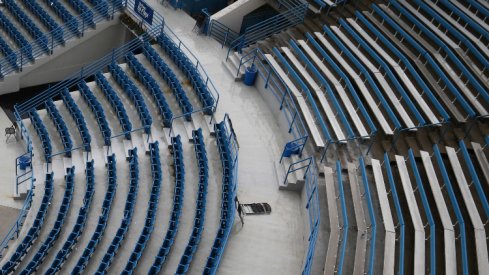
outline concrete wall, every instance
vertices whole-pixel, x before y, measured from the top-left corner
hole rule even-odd
[[[79,70],[81,67],[89,64],[110,52],[114,48],[116,48],[124,44],[131,36],[118,19],[106,22],[101,22],[97,24],[97,29],[87,31],[83,37],[75,40],[68,41],[64,47],[55,48],[54,55],[38,58],[34,64],[24,66],[23,72],[7,75],[4,80],[0,83],[0,95],[15,92],[22,88],[53,82],[60,81]]]
[[[220,11],[216,13],[211,16],[211,20],[214,19],[225,25],[234,31],[238,33],[240,32],[243,17],[266,3],[266,1],[262,0],[239,0],[234,3],[228,6]]]

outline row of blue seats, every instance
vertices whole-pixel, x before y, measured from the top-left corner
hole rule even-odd
[[[192,132],[195,152],[198,164],[199,177],[198,192],[196,204],[196,211],[194,219],[194,226],[188,243],[181,258],[175,274],[186,274],[188,271],[194,254],[198,247],[204,226],[206,207],[206,198],[208,186],[208,172],[209,174],[207,154],[205,148],[204,139],[202,133],[202,129],[199,129]]]
[[[89,88],[84,80],[79,80],[78,87],[81,94],[84,99],[94,114],[95,116],[104,141],[105,146],[111,146],[111,136],[112,134],[107,120],[105,114],[104,110],[101,104],[93,94]]]
[[[137,148],[129,150],[129,175],[130,173],[129,182],[129,191],[127,196],[125,205],[124,210],[124,216],[120,226],[115,235],[111,243],[101,261],[95,274],[106,274],[126,235],[132,220],[133,215],[137,197],[139,182],[139,169],[137,152]]]
[[[1,36],[0,38],[0,52],[5,56],[8,62],[16,71],[17,69],[18,71],[19,67],[17,63],[17,55],[8,44]],[[0,68],[0,79],[3,79],[4,75],[2,72],[1,67]]]
[[[50,99],[45,102],[45,105],[47,112],[51,118],[55,125],[62,142],[64,149],[66,158],[67,157],[71,157],[71,153],[73,146],[72,140],[65,122],[64,121],[61,115],[52,100],[53,99]]]
[[[39,115],[35,109],[33,109],[29,111],[29,116],[32,124],[35,130],[41,141],[46,163],[50,163],[51,161],[52,147],[50,138],[46,128]]]
[[[28,264],[20,273],[20,275],[28,275],[36,272],[37,269],[42,263],[48,254],[49,251],[52,247],[59,236],[64,224],[65,219],[70,207],[71,202],[73,195],[74,187],[75,167],[73,166],[66,169],[66,173],[65,178],[66,187],[61,205],[60,206],[56,220],[51,230],[46,238],[37,252]]]
[[[125,56],[128,65],[136,76],[151,93],[158,107],[159,112],[163,119],[163,123],[164,127],[170,127],[172,122],[173,114],[157,82],[141,63],[137,60],[132,52]]]
[[[117,94],[113,89],[102,73],[100,72],[95,74],[95,78],[98,85],[108,100],[117,116],[123,131],[125,134],[126,139],[131,139],[130,133],[132,129],[132,125],[130,121],[124,106],[122,102]]]
[[[125,267],[121,274],[128,275],[133,273],[139,261],[153,231],[157,212],[162,180],[162,175],[161,162],[159,152],[159,143],[158,141],[149,144],[150,154],[151,169],[153,184],[150,195],[144,226],[142,231]]]
[[[214,98],[211,94],[207,86],[207,82],[203,80],[197,68],[197,65],[192,63],[190,60],[172,40],[163,32],[157,38],[160,45],[186,75],[191,81],[192,85],[198,96],[204,109],[204,113],[211,115],[214,111],[213,106],[215,102]]]
[[[148,42],[143,45],[143,53],[153,66],[154,68],[167,83],[171,89],[180,107],[183,114],[187,114],[185,117],[187,121],[191,120],[190,113],[194,110],[180,82],[177,77],[171,69],[163,60],[155,50]]]
[[[81,137],[83,144],[84,149],[87,153],[91,151],[90,143],[91,145],[91,138],[85,119],[78,106],[73,99],[70,94],[69,90],[66,88],[61,94],[63,101],[71,115],[75,121]]]
[[[170,218],[168,229],[165,236],[164,241],[149,271],[149,274],[156,274],[160,272],[170,252],[172,246],[179,226],[179,222],[183,205],[185,172],[183,157],[183,150],[180,135],[176,136],[171,138],[171,140],[175,174],[175,183],[173,201],[173,206]]]
[[[219,265],[220,260],[223,254],[234,220],[235,206],[234,208],[233,187],[234,175],[232,158],[228,138],[228,134],[225,125],[225,121],[214,125],[219,153],[221,159],[223,175],[222,179],[221,212],[219,229],[210,254],[207,260],[205,268],[203,273],[207,275],[210,274],[215,274]]]
[[[6,7],[14,16],[21,24],[27,31],[39,44],[46,52],[49,51],[49,41],[47,37],[37,26],[27,14],[16,4],[14,0],[5,0],[4,2]]]
[[[57,0],[44,0],[45,3],[61,18],[65,25],[66,26],[74,33],[78,35],[80,32],[78,28],[78,22],[77,18],[72,15],[64,6],[62,3]]]
[[[151,133],[152,118],[140,90],[137,88],[133,82],[121,68],[115,63],[111,63],[108,67],[113,77],[116,81],[123,89],[132,101],[136,107],[136,109],[142,124],[147,134]]]
[[[69,0],[68,3],[80,14],[81,14],[83,22],[85,25],[89,25],[94,28],[95,27],[95,23],[93,19],[93,13],[82,0]]]
[[[105,0],[89,0],[90,3],[95,6],[95,9],[101,14],[105,17],[108,18],[109,16],[109,5],[107,1]]]
[[[23,240],[20,242],[15,251],[10,258],[2,267],[0,271],[1,274],[8,274],[14,271],[15,267],[19,264],[22,259],[39,235],[42,226],[47,212],[50,205],[53,194],[53,182],[54,174],[52,173],[46,174],[45,183],[45,188],[43,197],[34,221]]]
[[[62,43],[64,43],[64,34],[63,30],[55,20],[44,10],[36,0],[23,0],[23,1],[25,5],[31,12],[35,14],[38,19],[42,22],[51,33],[50,32],[51,37],[58,41]]]
[[[16,26],[11,22],[10,21],[8,17],[0,11],[0,25],[5,31],[9,36],[17,45],[20,48],[23,55],[30,60],[34,59],[32,52],[32,46],[18,30]]]
[[[74,268],[71,272],[71,274],[81,274],[86,267],[97,246],[105,232],[113,200],[115,196],[117,187],[116,163],[115,154],[111,154],[113,155],[107,156],[107,179],[108,183],[107,190],[104,200],[102,204],[101,214],[99,217],[97,225],[95,231],[92,236],[88,244],[84,249],[82,254],[80,258],[77,262]]]
[[[72,230],[67,239],[60,250],[59,250],[49,268],[47,269],[46,274],[54,274],[58,273],[61,269],[63,263],[64,263],[78,241],[79,237],[82,235],[84,227],[85,227],[94,192],[95,192],[94,185],[95,181],[94,170],[94,161],[92,160],[87,162],[85,172],[86,182],[85,195],[83,199],[83,204],[80,208],[78,214],[75,225],[74,225]]]

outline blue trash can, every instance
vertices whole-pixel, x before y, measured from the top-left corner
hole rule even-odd
[[[29,156],[21,156],[19,159],[19,165],[21,170],[25,170],[26,168],[30,166],[31,160]]]
[[[284,152],[283,156],[285,157],[289,157],[293,154],[297,154],[299,153],[300,147],[297,147],[296,148],[297,144],[293,142],[288,142],[285,146]]]
[[[255,82],[257,75],[258,72],[256,67],[254,64],[251,66],[246,68],[244,78],[244,84],[248,86],[253,86]]]

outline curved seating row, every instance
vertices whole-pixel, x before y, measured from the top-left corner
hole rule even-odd
[[[206,84],[207,84],[202,78],[199,73],[196,65],[192,63],[189,59],[173,41],[163,32],[156,38],[160,45],[178,66],[186,75],[191,81],[193,87],[199,98],[203,108],[205,114],[210,115],[214,113],[213,106],[215,102],[215,98],[211,94]]]
[[[235,210],[233,192],[234,177],[233,172],[233,162],[230,150],[227,131],[223,120],[223,122],[215,124],[216,139],[221,160],[223,174],[222,179],[221,211],[221,212],[219,229],[210,254],[207,260],[203,274],[215,274],[224,251],[232,226],[234,222]]]
[[[102,14],[104,17],[108,18],[109,16],[109,5],[107,1],[105,0],[87,0],[93,5],[94,5],[101,15]]]
[[[62,20],[67,27],[74,33],[78,35],[79,33],[78,24],[78,20],[65,8],[63,4],[57,0],[45,0],[45,2]]]
[[[0,14],[0,25],[5,31],[9,36],[17,45],[20,48],[23,55],[30,60],[33,60],[32,47],[22,34],[20,33],[12,22],[10,22],[9,18],[5,16],[1,11]]]
[[[129,150],[129,175],[130,173],[129,182],[129,191],[127,196],[125,205],[124,210],[124,216],[121,222],[121,224],[114,237],[95,273],[96,274],[106,274],[113,260],[119,249],[121,244],[125,237],[132,220],[133,215],[137,197],[139,182],[139,169],[137,152],[137,148]]]
[[[29,229],[24,239],[20,242],[15,251],[7,262],[2,266],[1,270],[0,270],[2,274],[8,274],[12,272],[26,254],[33,243],[38,237],[45,218],[50,205],[53,193],[53,178],[54,174],[52,173],[46,175],[44,191],[44,194],[33,224]]]
[[[85,227],[89,211],[95,190],[94,185],[95,181],[94,170],[94,162],[93,160],[86,163],[85,173],[86,179],[86,185],[85,194],[83,200],[83,204],[80,208],[78,214],[75,225],[73,226],[72,230],[67,239],[60,250],[59,250],[49,268],[47,269],[46,274],[54,274],[58,273],[61,269],[63,264],[66,260],[76,244],[77,244],[79,237],[83,234],[83,230]]]
[[[95,231],[92,236],[88,244],[84,249],[82,254],[80,258],[71,272],[73,274],[78,274],[82,273],[89,261],[101,239],[105,231],[113,200],[115,196],[117,187],[116,164],[115,154],[113,154],[107,157],[107,168],[108,166],[107,175],[107,180],[108,182],[107,191],[103,202],[101,211]]]
[[[82,0],[69,0],[68,2],[82,17],[83,23],[92,26],[90,27],[95,27],[95,24],[93,20],[93,13]]]
[[[151,169],[153,184],[151,191],[144,225],[143,229],[124,269],[121,273],[125,275],[132,274],[134,271],[139,261],[153,231],[157,212],[162,180],[162,175],[161,162],[159,152],[159,142],[149,143],[150,153]]]
[[[196,205],[197,205],[194,220],[194,224],[190,238],[182,256],[175,274],[186,274],[188,271],[194,254],[198,247],[204,226],[206,207],[206,199],[208,184],[208,174],[209,172],[207,154],[205,148],[204,139],[200,128],[192,133],[195,146],[194,148],[198,164],[199,178],[198,191]]]
[[[52,100],[53,99],[49,99],[49,100],[45,102],[45,105],[47,112],[51,118],[55,125],[62,142],[64,149],[66,158],[67,157],[71,157],[71,152],[73,145],[68,129],[61,115]]]
[[[132,129],[132,125],[122,102],[117,94],[113,89],[102,73],[99,72],[95,74],[95,78],[98,85],[108,100],[117,116],[120,123],[126,139],[131,139],[130,133]]]
[[[67,168],[65,179],[66,187],[61,205],[60,206],[56,220],[51,230],[48,235],[47,239],[45,239],[38,251],[24,269],[19,273],[22,275],[26,275],[30,274],[35,273],[37,269],[42,263],[57,239],[58,238],[63,227],[66,216],[70,207],[74,189],[74,175],[75,167],[74,166]]]
[[[67,108],[69,112],[75,121],[82,140],[84,150],[89,153],[91,149],[90,145],[91,143],[91,137],[85,120],[78,106],[72,98],[68,89],[65,89],[61,94],[63,101]]]
[[[17,70],[19,66],[18,67],[17,60],[17,55],[3,38],[0,37],[0,52],[5,55],[7,59],[11,66]],[[0,67],[0,78],[1,80],[4,76],[2,72]]]
[[[105,146],[111,146],[111,137],[112,133],[105,115],[105,112],[101,104],[93,94],[89,88],[84,80],[80,80],[78,87],[81,94],[84,99],[94,114],[95,116],[104,141]]]
[[[150,92],[158,107],[159,112],[162,117],[164,127],[170,127],[172,122],[173,114],[159,86],[156,81],[152,76],[146,69],[136,58],[133,53],[128,53],[125,58],[129,67],[136,76]]]
[[[173,205],[168,228],[164,240],[152,265],[149,270],[149,274],[157,274],[163,266],[169,254],[179,227],[179,223],[183,205],[184,190],[185,182],[185,171],[183,159],[183,150],[180,135],[172,137],[171,141],[173,158],[173,163],[175,171],[175,183],[173,199]]]
[[[32,124],[35,130],[41,141],[42,148],[44,153],[45,161],[48,163],[52,162],[51,161],[52,147],[50,138],[46,128],[39,115],[35,109],[33,109],[29,111],[29,116]]]
[[[116,81],[123,89],[126,94],[127,94],[134,104],[142,124],[146,133],[148,134],[151,132],[152,118],[150,114],[146,104],[139,89],[135,86],[133,82],[121,68],[115,63],[113,63],[108,66],[110,72],[112,76]]]
[[[154,68],[166,82],[171,89],[178,103],[183,114],[187,114],[185,117],[187,121],[191,120],[190,113],[194,110],[181,84],[176,76],[169,66],[167,65],[155,50],[148,42],[143,45],[143,53],[153,66]]]
[[[24,3],[29,10],[46,26],[50,32],[50,34],[53,38],[62,43],[64,43],[64,34],[63,30],[58,24],[40,5],[36,0],[23,0]]]
[[[14,16],[21,24],[27,31],[37,42],[46,52],[49,51],[49,41],[47,37],[37,26],[25,12],[16,4],[14,0],[4,0],[5,6]]]

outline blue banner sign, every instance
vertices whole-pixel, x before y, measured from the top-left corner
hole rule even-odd
[[[140,17],[150,25],[152,24],[152,21],[154,12],[152,8],[142,0],[135,0],[134,10]]]

